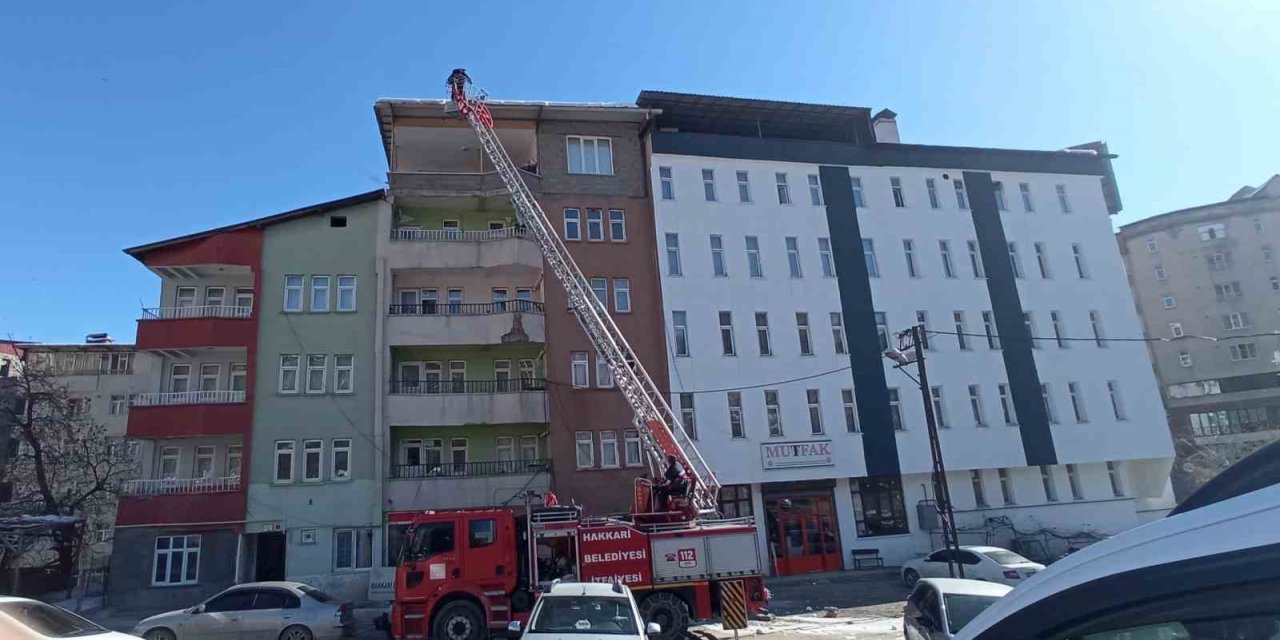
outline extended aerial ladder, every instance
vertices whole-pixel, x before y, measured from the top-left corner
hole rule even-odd
[[[597,297],[513,163],[494,131],[494,121],[482,92],[473,97],[467,95],[467,86],[471,81],[464,69],[455,69],[447,81],[453,102],[461,116],[466,118],[511,195],[518,222],[537,243],[550,269],[567,293],[569,307],[611,372],[616,385],[632,408],[637,429],[641,436],[650,471],[654,477],[661,477],[667,455],[676,456],[686,471],[689,483],[688,499],[695,514],[710,514],[716,512],[719,484],[670,407],[663,393],[659,390],[610,316],[606,307]]]

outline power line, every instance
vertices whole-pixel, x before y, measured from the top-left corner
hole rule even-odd
[[[1110,337],[1100,336],[1096,337],[1038,336],[1031,337],[1032,341],[1075,341],[1103,343],[1108,342],[1173,342],[1185,340],[1204,340],[1214,342],[1225,340],[1230,340],[1280,336],[1280,331],[1265,332],[1218,337],[1191,334],[1175,337]],[[930,329],[925,333],[937,335],[948,335],[999,339],[999,333],[984,333],[935,330]]]

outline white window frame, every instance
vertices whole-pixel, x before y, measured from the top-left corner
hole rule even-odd
[[[322,481],[324,477],[324,441],[317,439],[308,439],[302,441],[302,476],[301,481],[304,483],[317,483]],[[308,462],[313,456],[316,461],[316,472],[313,478],[308,473]]]
[[[579,470],[595,468],[595,444],[594,433],[589,431],[577,431],[575,434],[575,466]]]
[[[1016,406],[1013,402],[1010,386],[1006,383],[998,383],[998,394],[1001,402],[1002,416],[1007,426],[1018,426],[1018,419],[1016,411]]]
[[[180,286],[176,287],[175,294],[174,306],[178,308],[188,308],[196,306],[197,292],[197,287],[191,286]]]
[[[609,209],[607,222],[608,226],[608,238],[610,242],[623,242],[627,241],[626,223],[626,215],[624,210],[620,209]]]
[[[612,388],[615,384],[611,369],[608,365],[607,360],[597,350],[596,357],[596,383],[598,388]]]
[[[1046,500],[1048,502],[1059,502],[1059,497],[1053,471],[1052,465],[1039,465],[1039,469]]]
[[[808,415],[811,431],[811,435],[821,435],[825,433],[822,415],[820,389],[805,389],[808,411]]]
[[[322,394],[326,392],[327,388],[328,354],[306,354],[306,366],[304,388],[305,394]],[[318,370],[320,373],[320,385],[318,389],[312,387],[312,373]],[[319,366],[312,363],[317,358],[321,359]]]
[[[969,210],[969,205],[967,197],[967,191],[965,183],[960,179],[952,179],[958,209],[963,210]]]
[[[832,249],[830,239],[825,237],[817,239],[819,249],[820,263],[823,277],[835,277],[835,273],[834,266]]]
[[[723,240],[722,236],[717,234],[711,234],[709,237],[709,242],[713,271],[713,277],[728,277],[727,267],[724,255]]]
[[[798,279],[803,277],[803,273],[798,238],[796,237],[784,237],[784,246],[787,254],[790,278]]]
[[[118,415],[126,413],[129,402],[128,395],[111,395],[109,402],[109,414],[114,415]]]
[[[906,208],[905,192],[901,182],[901,178],[895,176],[890,178],[890,182],[893,202],[895,208]]]
[[[1052,279],[1052,272],[1049,263],[1045,246],[1043,242],[1034,242],[1033,247],[1039,273],[1042,279]]]
[[[855,209],[859,209],[866,208],[866,201],[861,178],[857,176],[850,176],[851,184],[852,198]]]
[[[615,278],[612,279],[613,288],[614,308],[615,313],[630,313],[632,309],[630,283],[629,278]]]
[[[1024,205],[1024,212],[1028,213],[1032,213],[1035,211],[1033,198],[1031,192],[1029,183],[1019,183],[1019,188],[1023,205]]]
[[[297,354],[281,354],[278,381],[278,392],[282,394],[294,394],[298,393],[301,386],[301,355]],[[286,372],[293,372],[293,383],[291,388],[286,387]],[[292,359],[292,365],[287,364]]]
[[[1068,479],[1069,488],[1071,492],[1073,500],[1083,500],[1084,496],[1078,475],[1078,470],[1077,465],[1069,463],[1065,465]]]
[[[643,465],[643,447],[641,438],[638,430],[632,429],[624,430],[624,445],[623,449],[624,459],[624,466],[629,467],[638,467]]]
[[[594,277],[589,279],[590,286],[595,297],[599,302],[602,308],[608,310],[608,290],[609,282],[607,278],[598,277]]]
[[[670,232],[664,233],[664,243],[667,262],[667,276],[682,276],[682,263],[680,254],[679,237],[678,233]]]
[[[308,298],[309,311],[313,313],[325,313],[331,311],[331,277],[328,275],[312,275],[310,278],[310,294]],[[321,298],[324,304],[320,305],[316,304]]]
[[[1060,207],[1061,213],[1068,214],[1072,213],[1072,211],[1065,184],[1055,184],[1055,189]]]
[[[799,352],[801,356],[814,356],[815,352],[810,327],[809,320],[807,312],[796,312],[795,316],[796,320],[798,342]]]
[[[1125,489],[1119,466],[1114,462],[1105,462],[1113,496],[1119,498],[1126,497]]]
[[[205,286],[204,306],[220,307],[224,305],[226,300],[226,286]]]
[[[221,372],[222,368],[220,363],[202,363],[200,366],[199,383],[197,390],[202,391],[216,391],[220,390],[221,380]],[[211,387],[206,387],[207,382],[211,382]]]
[[[784,434],[784,430],[780,405],[780,398],[777,390],[771,389],[765,389],[763,393],[765,401],[766,415],[766,421],[768,428],[770,437],[782,437]]]
[[[282,303],[284,312],[289,313],[298,313],[304,311],[305,287],[305,276],[298,274],[290,274],[284,276],[284,295]],[[296,305],[291,305],[291,296],[296,297]]]
[[[935,415],[935,422],[939,428],[950,428],[946,413],[946,404],[944,399],[942,386],[932,386],[930,390],[930,397],[933,407],[933,411]]]
[[[737,439],[745,438],[745,423],[743,417],[743,413],[741,392],[731,391],[726,394],[731,437]]]
[[[987,422],[981,396],[981,390],[979,385],[968,385],[968,389],[971,415],[975,422],[975,427],[988,427],[989,423]]]
[[[814,206],[823,206],[824,204],[819,176],[816,174],[808,174],[808,182],[811,199],[811,204]]]
[[[1073,258],[1077,271],[1078,279],[1090,279],[1090,274],[1089,269],[1084,254],[1082,245],[1078,243],[1072,243]],[[1163,273],[1163,269],[1156,265],[1160,272]],[[1165,278],[1161,277],[1157,279],[1163,280]]]
[[[993,193],[996,203],[997,212],[1007,212],[1008,210],[1004,192],[1003,182],[999,181],[993,181],[992,184]]]
[[[745,204],[751,204],[752,200],[750,188],[749,175],[748,171],[736,170],[736,177],[738,188],[739,202]]]
[[[672,172],[672,168],[668,166],[659,166],[658,171],[660,186],[659,192],[661,200],[671,201],[675,199],[674,186]]]
[[[829,320],[831,326],[834,350],[837,355],[847,355],[847,341],[841,312],[829,312]]]
[[[358,571],[371,568],[373,561],[372,557],[373,553],[372,529],[367,527],[358,528],[333,528],[332,548],[333,560],[333,571],[338,572]],[[350,552],[351,564],[348,566],[338,565],[339,556],[338,552],[339,546],[344,538],[350,541]],[[367,553],[361,552],[365,545],[370,546]],[[368,565],[361,559],[366,556],[370,559]]]
[[[998,468],[997,470],[1001,491],[1002,501],[1005,506],[1011,506],[1017,504],[1015,491],[1009,470],[1005,468]]]
[[[345,394],[353,393],[354,389],[354,354],[338,354],[334,356],[334,393]],[[342,384],[342,376],[343,372],[347,374],[346,384]],[[347,364],[342,364],[345,358]]]
[[[566,136],[566,159],[567,163],[566,172],[573,175],[591,175],[610,176],[615,175],[614,169],[612,143],[611,138],[592,136]],[[574,172],[572,157],[572,143],[575,139],[579,141],[579,161],[581,170]],[[591,149],[596,157],[594,163],[597,171],[588,171],[586,162],[588,145],[589,140]],[[601,141],[608,150],[608,169],[606,172],[600,165],[600,157]]]
[[[939,248],[943,269],[944,276],[948,278],[956,278],[957,274],[954,267],[950,246],[948,240],[939,240]]]
[[[1041,390],[1042,400],[1046,414],[1047,420],[1049,424],[1058,424],[1059,420],[1057,414],[1056,407],[1051,388],[1047,382],[1040,385]]]
[[[1082,389],[1078,382],[1070,381],[1068,384],[1068,390],[1073,412],[1076,423],[1084,424],[1089,422],[1088,414]]]
[[[764,278],[764,273],[763,264],[759,247],[759,241],[758,236],[745,236],[744,242],[747,259],[749,277],[754,278]]]
[[[905,420],[902,412],[901,397],[897,388],[888,388],[888,395],[891,420],[891,424],[895,431],[905,431]]]
[[[981,279],[985,278],[985,271],[983,263],[979,243],[975,240],[968,240],[967,244],[972,272],[975,279]]]
[[[346,313],[355,312],[357,309],[357,275],[339,275],[336,277],[337,289],[337,311]]]
[[[678,393],[676,405],[680,413],[681,426],[690,438],[696,440],[697,436],[696,405],[693,393]]]
[[[571,353],[571,386],[578,390],[590,387],[589,356],[588,352],[582,351],[575,351]]]
[[[714,169],[706,168],[702,168],[701,173],[702,181],[704,189],[704,200],[707,202],[716,202],[717,198]]]
[[[676,357],[688,357],[691,355],[687,322],[687,312],[682,310],[672,310],[672,334],[673,346]]]
[[[926,178],[926,188],[931,209],[940,209],[940,201],[937,193],[936,182],[934,178]]]
[[[847,433],[860,433],[860,428],[858,422],[856,395],[854,389],[841,389],[841,395],[842,405]]]
[[[621,468],[622,464],[618,446],[618,439],[616,431],[609,430],[599,431],[600,453],[600,467],[606,469]]]
[[[178,446],[162,446],[159,450],[155,475],[157,479],[173,479],[179,477],[181,466],[181,455],[182,449]],[[173,462],[172,472],[165,470],[166,463],[170,461]]]
[[[296,473],[296,442],[293,440],[277,440],[274,444],[274,451],[272,471],[272,484],[288,484],[293,483]],[[288,473],[287,477],[281,477],[279,472],[282,458],[287,458],[288,462]]]
[[[577,208],[566,208],[563,210],[564,232],[564,239],[567,241],[582,241],[582,221],[581,210]],[[572,228],[573,232],[569,232]]]
[[[914,239],[903,239],[902,242],[905,260],[908,276],[912,278],[921,278],[918,266],[915,259],[914,248]]]
[[[773,356],[770,331],[767,312],[754,312],[754,317],[756,332],[756,341],[758,350],[760,356]]]
[[[247,391],[247,363],[229,363],[228,386],[228,390],[237,391]]]
[[[193,466],[192,468],[191,477],[195,479],[207,479],[215,476],[216,466],[217,449],[216,445],[195,445],[194,450]],[[202,474],[200,469],[202,461],[207,463],[207,470],[206,474]]]
[[[226,448],[226,454],[224,468],[224,475],[227,477],[234,477],[238,478],[242,476],[243,449],[243,445],[237,444],[229,444]]]
[[[586,208],[586,242],[604,242],[606,238],[604,210],[599,208]]]
[[[1117,380],[1107,380],[1108,395],[1113,409],[1114,418],[1118,421],[1127,421],[1127,415],[1124,406],[1122,394]]]
[[[793,203],[789,189],[788,178],[786,172],[775,172],[775,179],[777,196],[779,205],[792,205]]]
[[[153,564],[151,570],[151,586],[162,587],[199,584],[199,562],[202,548],[200,534],[188,535],[156,536],[153,547]],[[180,581],[169,581],[170,569],[176,558],[181,561]],[[162,556],[166,556],[166,569],[162,580],[156,581],[156,569]],[[188,578],[188,569],[193,560],[195,568],[194,575]],[[167,549],[160,549],[160,539],[165,539],[169,541]],[[174,548],[174,542],[179,539],[183,539],[183,546],[179,548]],[[194,538],[194,547],[191,543]]]
[[[971,482],[971,486],[973,490],[975,498],[975,508],[989,508],[985,493],[985,483],[981,469],[973,469],[970,474]]]
[[[731,311],[718,311],[717,315],[719,323],[719,334],[721,339],[722,355],[727,356],[737,356],[736,347],[736,338],[733,325]]]
[[[173,363],[170,367],[170,372],[168,390],[172,393],[178,393],[191,391],[191,371],[192,365],[188,363]],[[175,391],[177,385],[174,383],[179,380],[183,382],[181,391]],[[183,373],[179,373],[180,369]]]

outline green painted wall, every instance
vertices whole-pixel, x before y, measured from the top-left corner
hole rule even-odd
[[[518,373],[518,359],[534,359],[538,377],[543,377],[544,369],[540,360],[544,345],[533,343],[524,344],[457,346],[442,347],[438,346],[393,347],[391,351],[392,371],[398,372],[400,362],[413,362],[440,361],[447,374],[449,360],[461,360],[467,362],[467,380],[493,380],[493,361],[503,359],[511,360],[513,376]]]
[[[433,230],[443,229],[443,221],[448,220],[458,220],[462,230],[488,230],[490,220],[502,220],[509,226],[515,226],[515,213],[510,208],[508,199],[508,206],[504,209],[484,211],[458,209],[397,207],[397,226],[416,223],[424,229]]]
[[[549,425],[532,423],[526,424],[483,425],[437,427],[393,427],[391,437],[395,447],[393,461],[400,461],[399,442],[405,439],[440,438],[446,440],[445,445],[448,446],[448,439],[454,437],[464,437],[468,439],[468,454],[471,461],[476,462],[496,461],[497,437],[502,436],[513,436],[517,438],[517,452],[519,436],[540,435],[547,431]],[[539,457],[547,456],[546,438],[539,438]]]

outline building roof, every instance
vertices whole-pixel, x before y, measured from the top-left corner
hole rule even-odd
[[[1121,226],[1118,236],[1125,238],[1183,224],[1255,213],[1271,210],[1280,210],[1280,173],[1270,178],[1259,187],[1243,186],[1223,201],[1189,207],[1155,215]]]
[[[136,346],[132,344],[120,344],[116,343],[98,344],[79,343],[55,344],[36,343],[24,345],[23,349],[29,352],[129,352],[136,351]]]
[[[660,109],[659,126],[689,132],[806,140],[817,140],[866,144],[874,142],[871,126],[870,108],[754,99],[647,90],[643,90],[635,101],[642,107]]]
[[[380,200],[384,197],[384,189],[378,189],[360,194],[249,220],[244,222],[234,224],[158,241],[125,249],[124,252],[138,259],[153,250],[236,230],[255,227],[260,228],[307,216],[320,214]]]

